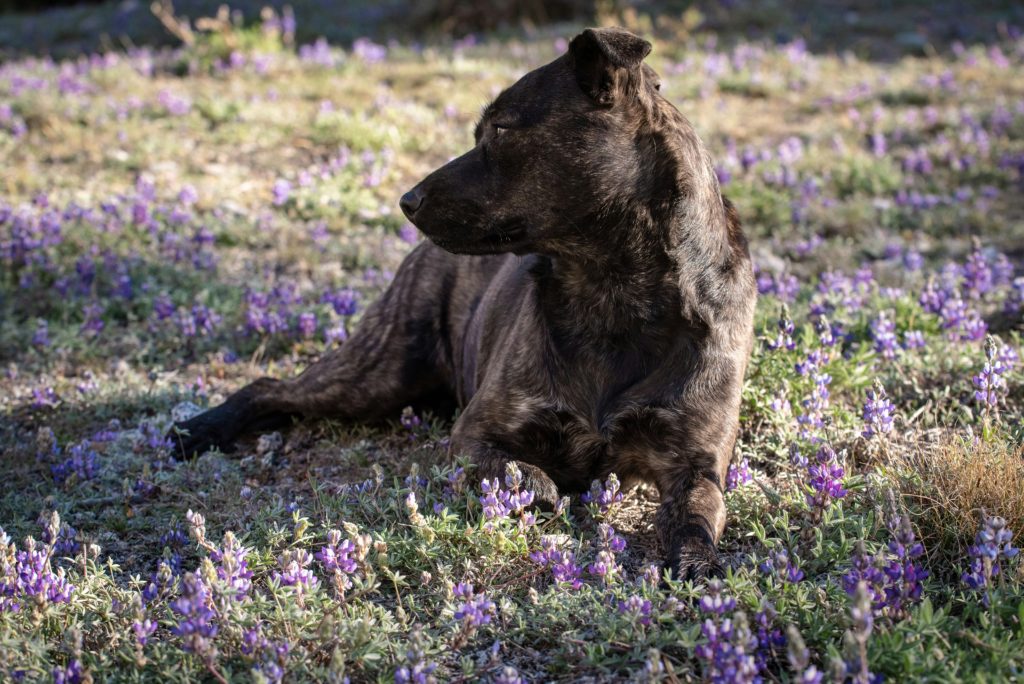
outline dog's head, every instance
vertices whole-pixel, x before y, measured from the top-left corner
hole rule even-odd
[[[660,98],[657,74],[642,62],[652,45],[624,29],[588,29],[573,39],[566,54],[526,75],[502,93],[484,110],[475,132],[475,147],[429,175],[401,198],[400,206],[408,218],[439,246],[455,253],[480,254],[510,252],[568,253],[582,244],[605,239],[597,225],[609,223],[594,218],[609,216],[609,205],[650,189],[652,145],[639,143]]]

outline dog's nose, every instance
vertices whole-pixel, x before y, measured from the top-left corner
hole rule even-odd
[[[400,206],[405,216],[411,220],[418,209],[422,206],[424,199],[424,193],[417,187],[404,194],[400,200]]]

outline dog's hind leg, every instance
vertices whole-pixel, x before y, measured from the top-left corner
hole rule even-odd
[[[184,456],[199,454],[212,447],[227,448],[238,436],[259,430],[285,426],[295,417],[332,417],[363,422],[393,415],[420,397],[447,389],[451,373],[439,349],[446,332],[440,329],[448,324],[443,313],[451,287],[451,260],[438,254],[439,250],[425,243],[406,258],[387,291],[369,307],[355,334],[338,349],[329,352],[293,379],[260,378],[230,396],[224,403],[174,427],[169,435]]]

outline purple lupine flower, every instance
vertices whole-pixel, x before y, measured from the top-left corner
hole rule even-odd
[[[521,470],[515,462],[511,461],[506,466],[504,482],[506,488],[502,488],[500,481],[496,478],[491,480],[483,479],[480,484],[482,493],[479,500],[483,507],[485,529],[493,530],[497,520],[513,517],[518,517],[520,529],[531,525],[536,521],[535,515],[526,510],[534,501],[534,491],[522,489],[523,477]]]
[[[873,614],[870,597],[867,586],[862,581],[855,589],[853,602],[850,609],[851,627],[849,633],[857,650],[852,659],[846,663],[846,674],[855,684],[872,684],[876,679],[868,669],[867,650],[867,643],[873,628]]]
[[[185,650],[199,655],[205,658],[211,658],[216,651],[212,642],[218,631],[214,621],[216,616],[213,609],[210,589],[198,574],[188,573],[182,578],[180,596],[169,603],[171,611],[177,616],[177,624],[171,632],[182,638],[182,645]]]
[[[919,330],[907,330],[903,336],[903,347],[908,350],[911,349],[924,348],[926,344],[923,332]]]
[[[726,483],[726,492],[731,491],[740,487],[753,481],[753,476],[751,472],[749,460],[746,456],[737,462],[730,464],[727,472]]]
[[[280,207],[286,204],[290,200],[292,187],[290,182],[284,179],[277,179],[274,184],[272,190],[273,197],[272,202],[275,207]]]
[[[581,574],[582,570],[576,562],[574,553],[560,548],[561,545],[557,538],[550,536],[542,536],[541,541],[541,549],[530,554],[530,558],[537,564],[551,568],[553,576],[556,582],[566,585],[575,590],[582,588]]]
[[[299,331],[302,336],[307,339],[311,338],[316,334],[317,326],[317,319],[315,313],[309,312],[304,312],[299,315],[297,325]]]
[[[37,409],[41,408],[56,407],[60,402],[60,397],[52,387],[37,387],[32,390],[33,399],[32,407]]]
[[[798,422],[800,426],[800,436],[805,439],[817,440],[816,431],[825,426],[825,414],[829,407],[829,401],[830,395],[828,387],[831,382],[831,376],[816,369],[810,373],[814,383],[811,395],[802,401],[803,412],[798,417]]]
[[[776,625],[778,613],[773,604],[766,599],[762,598],[760,608],[754,615],[753,624],[756,628],[757,649],[755,653],[755,660],[758,671],[766,670],[771,662],[778,659],[778,654],[786,645],[786,638],[781,630]]]
[[[180,571],[180,557],[173,557],[169,560],[161,559],[158,563],[158,569],[151,576],[149,581],[142,591],[141,596],[144,602],[149,603],[159,598],[165,598],[172,594],[177,582],[176,576]]]
[[[348,575],[353,574],[357,568],[357,561],[353,556],[356,550],[353,542],[349,539],[342,540],[342,532],[336,529],[328,531],[327,543],[313,555],[323,566],[328,573],[338,570]]]
[[[628,616],[634,623],[646,626],[650,625],[651,621],[652,604],[650,600],[641,597],[637,595],[632,595],[624,601],[620,600],[617,605],[619,613]]]
[[[106,307],[102,304],[97,302],[89,302],[83,308],[83,322],[80,328],[80,333],[95,335],[99,334],[104,328],[104,322],[102,317]]]
[[[795,330],[794,322],[789,318],[787,310],[784,308],[777,322],[778,333],[774,340],[770,339],[765,343],[769,350],[777,350],[784,349],[788,351],[794,350],[796,345],[792,337]]]
[[[319,580],[309,567],[313,560],[313,556],[304,549],[286,549],[278,559],[279,569],[274,571],[272,576],[280,585],[293,587],[300,596],[315,590],[319,584]]]
[[[869,439],[881,434],[886,434],[892,431],[893,423],[893,415],[894,407],[891,401],[887,398],[884,387],[877,381],[875,388],[867,390],[867,400],[864,406],[862,416],[865,425],[862,431],[862,436]]]
[[[905,269],[910,272],[915,272],[921,270],[924,265],[924,259],[920,252],[914,249],[908,249],[903,256],[902,262]]]
[[[624,495],[620,490],[620,484],[617,475],[611,472],[603,485],[599,480],[594,480],[589,491],[582,494],[580,499],[592,510],[605,514],[616,504],[622,501]]]
[[[829,507],[833,501],[844,497],[847,492],[843,486],[843,479],[845,471],[834,451],[827,445],[822,445],[816,453],[814,460],[809,463],[808,468],[810,490],[806,495],[807,504],[818,515]]]
[[[854,596],[859,585],[866,589],[874,617],[886,617],[894,621],[902,620],[908,616],[910,607],[921,600],[923,589],[922,581],[930,574],[917,562],[924,552],[924,546],[917,541],[908,517],[901,516],[892,521],[890,526],[892,538],[886,549],[874,555],[868,555],[863,542],[858,542],[853,558],[851,569],[843,576],[843,585],[849,596]]]
[[[1010,290],[1004,303],[1004,309],[1007,313],[1014,314],[1024,311],[1024,277],[1017,277],[1012,281]]]
[[[941,321],[942,328],[947,330],[947,336],[950,340],[973,341],[983,339],[987,331],[987,325],[976,310],[970,307],[959,295],[954,293],[944,300],[939,314]]]
[[[994,276],[993,272],[980,248],[976,248],[969,256],[963,267],[963,288],[967,295],[973,299],[980,299],[991,290],[994,284]]]
[[[1012,545],[1013,532],[1007,527],[1006,521],[1003,517],[985,515],[973,545],[969,548],[970,570],[962,575],[962,580],[969,589],[975,591],[984,590],[983,602],[986,607],[990,602],[989,590],[995,578],[1002,576],[1008,568],[1009,562],[1019,554],[1019,549]]]
[[[780,549],[770,553],[767,559],[760,564],[759,568],[762,572],[776,577],[780,580],[787,583],[796,583],[801,581],[804,577],[804,573],[799,567],[799,559],[794,553],[792,558],[786,549]]]
[[[842,335],[842,329],[841,325],[831,323],[826,316],[822,315],[815,320],[814,327],[818,337],[820,345],[824,348],[833,347],[838,343]]]
[[[156,631],[158,624],[148,617],[142,617],[132,622],[132,630],[137,643],[140,647],[146,645],[150,636]]]
[[[787,659],[795,676],[792,681],[796,684],[821,684],[824,678],[823,673],[819,672],[816,667],[810,664],[810,654],[801,635],[794,625],[790,625],[787,629],[786,637],[787,651]]]
[[[153,299],[153,311],[156,316],[158,321],[168,319],[174,314],[176,310],[172,300],[165,294],[161,294]]]
[[[709,582],[699,605],[701,610],[706,616],[701,627],[701,633],[704,641],[695,648],[695,655],[703,662],[705,680],[715,682],[756,682],[761,680],[756,655],[758,642],[751,630],[744,613],[738,612],[725,617],[725,613],[731,613],[735,607],[735,600],[723,594],[721,581],[714,579]]]
[[[239,543],[234,534],[229,531],[224,534],[222,548],[210,551],[210,558],[216,565],[216,574],[225,589],[225,595],[229,600],[238,601],[246,600],[252,585],[253,572],[248,567],[246,557],[249,551]]]
[[[988,336],[985,347],[986,361],[981,372],[973,377],[973,383],[976,389],[974,395],[977,402],[986,410],[997,407],[1007,389],[1005,380],[1002,376],[1009,368],[1009,364],[1002,360],[1000,353],[1001,349],[1005,347],[992,336]]]
[[[48,321],[41,319],[39,319],[31,341],[32,345],[39,348],[44,348],[50,345],[48,326]]]
[[[322,302],[330,304],[335,312],[340,316],[353,316],[358,310],[358,293],[350,289],[344,289],[334,292],[329,292],[324,294],[321,299]]]
[[[29,600],[40,603],[68,603],[75,587],[66,579],[63,568],[54,571],[51,563],[53,548],[59,527],[59,516],[54,512],[43,527],[52,541],[48,544],[40,545],[31,537],[26,537],[22,550],[17,550],[0,528],[0,550],[8,553],[0,553],[0,612],[20,612],[21,601]]]
[[[81,442],[71,445],[68,449],[66,458],[59,463],[51,466],[51,472],[56,483],[62,485],[68,482],[75,475],[77,483],[94,479],[98,473],[97,462],[98,453],[92,448],[90,440],[82,440]]]
[[[616,576],[620,574],[621,569],[617,563],[615,554],[619,553],[625,549],[626,543],[624,539],[616,533],[613,527],[605,523],[601,523],[598,527],[598,537],[595,543],[598,551],[595,561],[587,566],[587,573],[601,578],[606,585],[611,583]]]
[[[433,684],[437,681],[432,674],[437,669],[437,664],[428,659],[425,652],[426,640],[421,626],[417,625],[412,628],[407,642],[408,647],[405,653],[405,664],[395,672],[394,679],[396,684]]]
[[[387,48],[383,45],[378,44],[365,37],[361,37],[352,42],[352,54],[366,63],[371,64],[381,62],[385,60],[387,56]]]
[[[85,681],[83,663],[77,658],[71,658],[66,667],[55,667],[50,671],[53,678],[54,684],[81,684]]]
[[[899,349],[897,337],[895,331],[895,323],[887,316],[885,312],[881,312],[878,317],[871,322],[870,326],[872,339],[874,343],[874,351],[885,359],[890,360],[895,358]]]
[[[480,626],[489,624],[495,609],[495,604],[482,592],[476,593],[472,583],[459,583],[454,587],[453,592],[454,597],[461,602],[454,613],[454,618],[461,623],[464,629],[474,631]]]

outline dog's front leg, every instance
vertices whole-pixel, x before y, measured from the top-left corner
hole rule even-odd
[[[725,526],[726,514],[722,483],[728,458],[719,458],[711,454],[703,454],[693,458],[688,467],[672,476],[660,479],[661,503],[655,517],[655,526],[666,556],[666,566],[675,578],[689,580],[725,574],[716,546]]]

